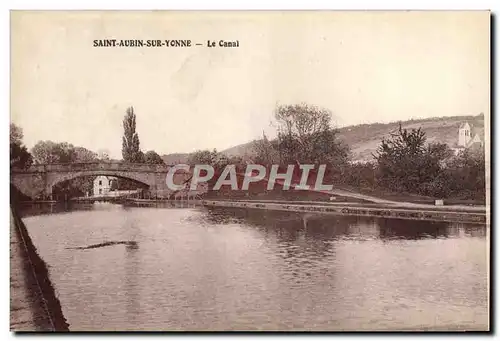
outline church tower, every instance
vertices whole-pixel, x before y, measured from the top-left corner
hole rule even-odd
[[[471,139],[471,128],[468,122],[467,122],[460,124],[459,131],[458,142],[458,146],[462,147],[466,147]]]

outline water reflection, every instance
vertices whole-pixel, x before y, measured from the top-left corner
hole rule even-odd
[[[381,219],[377,221],[377,223],[380,229],[380,237],[382,240],[403,239],[410,240],[414,240],[430,238],[444,238],[448,237],[450,223],[448,223],[425,221],[417,221],[419,220],[412,221],[410,227],[406,224],[404,220],[396,219]]]
[[[76,211],[117,210],[129,210],[136,207],[153,208],[193,208],[202,207],[199,201],[182,201],[177,201],[140,202],[134,202],[132,201],[121,204],[106,202],[83,202],[73,201],[49,203],[32,202],[34,203],[26,202],[20,203],[18,208],[22,217],[34,216],[52,214],[70,213]]]
[[[276,233],[282,240],[292,242],[300,238],[328,240],[333,239],[349,239],[414,240],[433,238],[447,238],[464,236],[485,237],[487,229],[484,225],[397,219],[376,218],[360,216],[341,216],[291,212],[269,211],[253,209],[225,208],[209,208],[207,220],[215,224],[229,224],[245,222],[254,226],[263,231]]]

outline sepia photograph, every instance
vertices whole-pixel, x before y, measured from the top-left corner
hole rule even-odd
[[[487,11],[86,11],[11,10],[10,19],[10,332],[490,332],[491,143],[490,52],[492,14]]]

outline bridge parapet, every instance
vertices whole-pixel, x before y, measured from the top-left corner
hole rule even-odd
[[[86,163],[71,163],[49,164],[37,164],[25,169],[12,169],[12,173],[35,173],[58,172],[75,172],[89,170],[117,171],[140,172],[151,172],[166,173],[170,168],[170,166],[158,164],[140,164],[117,162],[90,162]]]
[[[145,184],[153,191],[158,191],[167,189],[166,177],[171,166],[154,164],[138,164],[119,162],[88,162],[86,163],[44,164],[37,164],[32,166],[27,169],[12,169],[10,179],[12,184],[20,191],[31,198],[50,197],[54,186],[58,183],[70,180],[77,177],[88,176],[112,176],[130,179]],[[180,184],[186,182],[191,176],[190,172],[177,171],[173,176],[174,184]]]

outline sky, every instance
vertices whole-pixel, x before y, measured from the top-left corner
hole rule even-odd
[[[128,106],[133,106],[137,117],[137,130],[143,151],[154,150],[160,154],[187,152],[208,148],[222,150],[260,137],[264,131],[272,136],[274,129],[270,124],[276,105],[306,103],[329,109],[333,114],[332,124],[337,126],[443,116],[490,114],[490,17],[489,12],[250,12],[63,12],[31,12],[13,11],[11,15],[11,121],[23,128],[25,144],[30,148],[40,140],[64,141],[96,151],[106,149],[113,158],[121,158],[122,119]],[[94,39],[187,39],[204,45],[188,48],[144,48],[93,47]],[[239,41],[239,48],[207,48],[207,40]]]

